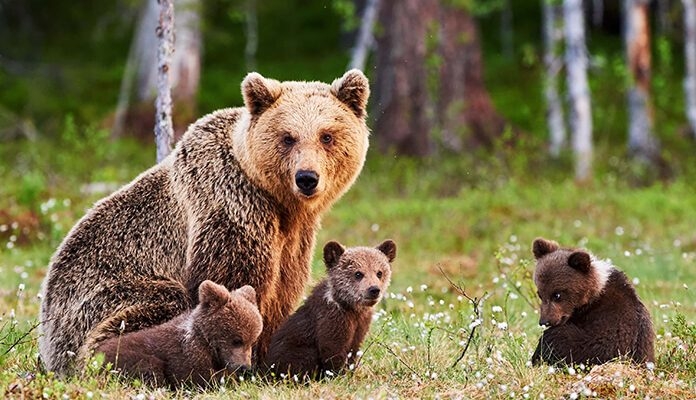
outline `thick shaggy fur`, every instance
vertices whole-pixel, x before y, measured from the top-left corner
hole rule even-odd
[[[391,264],[396,254],[396,247],[393,241],[387,240],[376,248],[358,247],[346,249],[337,242],[328,242],[324,249],[324,259],[329,275],[316,286],[307,300],[273,335],[267,358],[265,362],[267,368],[278,376],[297,376],[303,378],[314,378],[324,376],[327,372],[338,373],[347,365],[353,363],[371,323],[373,306],[378,303],[390,281],[391,271]]]
[[[278,82],[251,72],[241,84],[246,107],[217,111],[193,123],[173,152],[161,162],[110,196],[98,202],[73,228],[52,258],[42,291],[40,355],[47,368],[60,374],[69,373],[101,341],[117,335],[124,320],[126,333],[165,322],[196,305],[198,287],[206,278],[232,289],[248,284],[255,288],[265,327],[256,349],[258,355],[264,355],[272,332],[286,319],[301,297],[310,272],[310,261],[321,216],[352,184],[362,168],[368,146],[368,130],[365,123],[365,109],[369,92],[368,81],[360,71],[352,70],[329,85],[317,82]]]
[[[205,280],[199,288],[199,303],[196,308],[162,324],[109,339],[100,343],[95,352],[104,354],[105,360],[128,376],[142,379],[152,385],[166,385],[174,389],[188,382],[203,387],[229,373],[234,373],[251,367],[252,348],[262,331],[262,318],[256,305],[256,294],[253,288],[247,285],[230,293],[225,287]]]
[[[607,262],[598,260],[583,250],[560,248],[557,243],[539,238],[533,243],[533,252],[537,261],[534,278],[541,301],[540,324],[551,326],[544,331],[532,358],[532,363],[599,364],[618,358],[631,360],[637,363],[654,362],[654,335],[650,314],[640,300],[625,274]]]

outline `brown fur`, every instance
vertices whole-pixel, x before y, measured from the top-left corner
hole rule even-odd
[[[205,280],[199,288],[199,303],[196,308],[162,324],[108,339],[100,343],[95,352],[104,354],[106,361],[129,376],[142,379],[152,385],[167,385],[174,388],[189,382],[199,386],[204,386],[228,373],[235,373],[250,368],[252,348],[262,331],[262,319],[256,304],[256,294],[253,288],[247,285],[230,293],[225,287]]]
[[[317,82],[278,82],[251,72],[241,84],[246,108],[219,110],[193,123],[170,156],[115,193],[97,203],[72,229],[53,257],[42,289],[40,355],[47,368],[62,374],[68,373],[100,342],[118,334],[123,320],[128,332],[160,324],[196,305],[198,285],[208,278],[231,289],[249,284],[255,288],[265,327],[255,351],[264,355],[272,332],[294,310],[308,280],[315,236],[322,215],[352,185],[363,165],[369,141],[364,109],[370,91],[364,74],[353,69],[330,85]]]
[[[534,278],[541,301],[540,325],[551,325],[542,335],[532,358],[534,365],[541,362],[575,364],[579,363],[600,364],[618,358],[629,359],[637,363],[654,362],[654,333],[649,313],[638,297],[633,287],[624,273],[616,269],[604,261],[597,260],[583,250],[561,248],[557,243],[539,238],[533,243],[533,253],[537,261]]]
[[[267,358],[265,362],[266,366],[277,375],[286,374],[303,378],[321,377],[328,371],[334,374],[338,373],[347,365],[353,363],[371,323],[373,307],[377,303],[388,286],[391,274],[391,264],[396,254],[396,247],[393,241],[387,240],[376,248],[360,247],[346,249],[337,242],[328,242],[324,248],[324,259],[329,276],[316,286],[307,300],[273,335]]]

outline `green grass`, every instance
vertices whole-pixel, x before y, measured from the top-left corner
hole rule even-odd
[[[97,181],[125,183],[149,165],[153,152],[128,142],[113,142],[98,156],[41,158],[53,148],[69,149],[76,144],[68,138],[60,142],[15,143],[0,150],[3,161],[0,176],[5,184],[0,190],[0,393],[4,397],[103,398],[227,397],[288,399],[301,398],[525,398],[553,397],[598,393],[597,397],[693,397],[696,390],[696,327],[696,269],[696,230],[696,192],[692,186],[696,175],[685,156],[682,171],[673,181],[636,186],[630,178],[632,169],[618,157],[599,156],[596,180],[584,185],[575,185],[568,162],[548,160],[530,148],[499,151],[496,155],[445,156],[427,161],[370,154],[363,173],[351,191],[324,217],[313,267],[315,281],[324,275],[319,255],[321,245],[332,238],[348,245],[375,245],[385,238],[393,238],[399,247],[389,296],[380,304],[358,366],[352,372],[332,380],[307,384],[268,382],[258,376],[254,381],[232,382],[206,392],[153,390],[92,367],[79,377],[61,380],[39,369],[36,344],[40,286],[49,258],[70,227],[100,195],[81,193],[82,184]],[[584,246],[624,270],[637,284],[637,291],[652,314],[657,334],[657,366],[651,371],[615,363],[591,372],[587,370],[551,370],[547,367],[531,367],[527,363],[542,329],[537,326],[536,300],[531,275],[533,267],[530,245],[538,235],[554,239],[565,245]],[[471,303],[449,283],[443,273],[471,296],[482,299],[478,318]],[[456,363],[471,332],[471,322],[481,317],[465,356]],[[610,149],[599,149],[599,155],[609,154]],[[77,136],[89,131],[75,130]]]

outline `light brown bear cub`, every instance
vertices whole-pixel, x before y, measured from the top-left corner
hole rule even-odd
[[[324,260],[329,275],[316,286],[307,300],[273,335],[265,363],[277,376],[297,376],[303,378],[315,378],[338,373],[346,366],[354,362],[357,353],[368,331],[372,318],[373,306],[378,303],[389,284],[391,275],[391,263],[396,255],[396,246],[393,241],[387,240],[375,248],[365,247],[344,248],[339,242],[331,241],[324,246]]]
[[[654,362],[654,335],[650,314],[640,300],[626,275],[606,261],[599,260],[584,250],[562,248],[555,242],[539,238],[533,242],[533,253],[537,261],[534,277],[541,303],[539,324],[551,326],[544,331],[532,358],[534,364],[545,362],[553,364],[601,364],[617,358],[632,360],[637,363]]]
[[[170,386],[174,388],[186,383],[204,386],[228,373],[244,371],[251,366],[252,347],[256,342],[262,330],[262,318],[257,307],[255,290],[247,285],[231,292],[223,286],[206,280],[199,286],[199,302],[196,308],[162,324],[109,339],[100,344],[96,351],[104,354],[106,360],[129,376],[142,379],[150,384]]]

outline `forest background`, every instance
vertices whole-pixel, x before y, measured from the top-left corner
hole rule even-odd
[[[363,173],[353,188],[325,218],[317,243],[335,239],[349,245],[375,244],[390,236],[399,246],[391,292],[378,311],[360,363],[344,377],[308,385],[255,381],[232,382],[202,395],[262,398],[389,398],[692,397],[696,394],[696,229],[696,147],[685,86],[690,69],[688,19],[693,1],[434,1],[285,1],[175,0],[177,41],[190,47],[174,52],[174,77],[174,130],[180,135],[188,123],[214,109],[242,105],[239,84],[249,70],[280,80],[333,80],[354,63],[366,9],[375,6],[375,21],[363,46],[369,56],[363,62],[373,90],[370,106],[371,148]],[[156,1],[119,0],[104,2],[2,1],[0,5],[0,393],[5,397],[83,398],[102,397],[162,398],[201,396],[197,390],[168,392],[125,381],[96,367],[65,381],[41,370],[36,354],[39,289],[51,255],[70,228],[93,203],[155,163],[153,65],[156,52],[155,22],[143,24],[148,11],[158,13]],[[657,334],[655,367],[647,369],[614,362],[599,369],[531,367],[527,363],[540,334],[530,245],[537,235],[555,239],[565,245],[586,247],[628,273],[652,314]],[[324,274],[318,252],[313,265],[315,282]],[[581,79],[585,65],[585,92],[572,90]],[[582,26],[581,44],[571,26]],[[640,28],[638,36],[627,35],[630,26]]]

